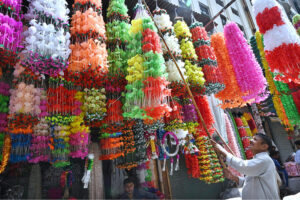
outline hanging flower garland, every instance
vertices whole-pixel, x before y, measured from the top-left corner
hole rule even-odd
[[[214,150],[212,145],[210,144],[209,139],[207,136],[201,136],[197,138],[196,139],[196,144],[198,144],[199,151],[198,162],[199,167],[200,171],[200,175],[199,179],[209,184],[214,183],[222,182],[225,180],[223,176],[223,172],[217,156]]]
[[[247,159],[251,159],[253,156],[253,155],[250,149],[249,148],[250,142],[246,131],[242,121],[240,118],[236,117],[234,118],[238,131],[238,132],[241,138],[243,146],[245,150],[245,152]]]
[[[87,121],[99,121],[103,119],[106,114],[106,101],[105,90],[104,88],[100,89],[102,90],[93,88],[91,89],[85,88],[84,91],[84,101],[83,105],[85,113],[85,117]]]
[[[50,160],[50,150],[49,145],[51,136],[50,135],[50,127],[45,118],[42,118],[38,123],[38,124],[33,127],[33,131],[31,143],[30,148],[31,153],[30,154],[28,162],[32,163],[45,162],[49,162]]]
[[[267,98],[267,95],[261,95],[264,93],[266,86],[266,80],[263,76],[262,70],[259,65],[255,59],[254,55],[249,46],[241,31],[235,23],[230,23],[225,26],[224,31],[226,46],[228,50],[231,62],[234,68],[235,73],[237,80],[237,82],[242,92],[247,93],[242,97],[246,101],[252,101],[259,102]]]
[[[69,46],[72,51],[69,60],[70,63],[68,69],[70,71],[79,72],[87,70],[89,68],[96,71],[97,74],[100,75],[107,73],[108,68],[107,63],[107,54],[105,40],[106,40],[105,31],[105,25],[101,13],[102,5],[102,1],[95,2],[87,1],[83,1],[75,0],[74,5],[75,13],[72,17],[70,30],[72,37],[72,44]]]
[[[136,151],[135,152],[136,161],[139,165],[148,161],[147,152],[147,142],[145,136],[144,137],[145,133],[144,124],[142,120],[138,119],[137,121],[136,119],[134,126],[133,124],[132,130],[134,134],[134,139]]]
[[[247,121],[245,117],[243,116],[241,116],[241,121],[242,119],[243,126],[245,129],[249,138],[252,138],[252,133]]]
[[[26,58],[22,61],[22,65],[36,73],[51,75],[56,75],[62,71],[67,67],[67,60],[71,51],[69,48],[70,40],[70,35],[68,31],[68,15],[69,11],[66,7],[66,1],[64,0],[55,1],[53,0],[45,2],[40,0],[35,0],[30,2],[29,6],[29,10],[25,17],[29,22],[29,27],[24,34],[26,36],[25,41],[25,47],[24,51]]]
[[[264,39],[266,58],[269,64],[271,71],[275,73],[275,78],[286,83],[292,81],[296,83],[300,83],[299,75],[300,67],[299,65],[300,61],[300,39],[296,31],[291,24],[286,16],[282,7],[274,0],[257,0],[253,2],[254,12],[257,24],[261,33],[264,35]]]
[[[205,80],[206,80],[205,85],[205,93],[208,95],[216,93],[224,89],[224,87],[221,73],[219,72],[214,51],[210,45],[210,41],[206,31],[202,23],[196,22],[194,22],[190,27],[192,35],[192,39],[194,44],[196,53],[198,57],[198,60],[199,64],[203,71]]]
[[[22,17],[20,14],[21,8],[21,0],[17,0],[15,1],[1,1],[0,4],[0,52],[1,56],[0,61],[0,76],[2,76],[2,69],[10,66],[14,66],[17,61],[17,56],[22,47],[21,44],[22,38],[22,34],[23,25],[21,21]]]
[[[232,113],[228,112],[227,111],[227,115],[229,119],[229,121],[231,125],[231,126],[234,130],[235,135],[237,139],[237,142],[239,143],[237,143],[241,154],[243,159],[246,159],[246,155],[245,152],[241,138],[239,134],[239,131],[236,124],[233,116]]]
[[[6,134],[7,130],[8,122],[8,118],[7,120],[9,109],[8,110],[9,96],[10,95],[9,90],[10,86],[6,83],[1,81],[0,84],[0,159],[1,163],[0,168],[0,174],[4,171],[9,159],[10,155],[11,143],[11,139],[10,135]]]
[[[300,85],[299,84],[289,83],[288,85],[291,92],[291,94],[293,98],[295,105],[298,111],[299,114],[300,112],[300,91],[299,89]]]
[[[256,135],[254,134],[258,133],[258,131],[254,120],[251,114],[252,113],[244,113],[243,116],[246,120],[252,133],[252,135]]]
[[[263,42],[263,38],[261,34],[257,31],[255,35],[256,36],[257,46],[260,52],[260,54],[263,66],[265,70],[265,74],[268,81],[270,93],[273,95],[272,97],[275,109],[278,116],[283,124],[288,127],[292,127],[288,117],[287,116],[287,111],[286,111],[280,96],[279,97],[280,93],[277,87],[280,87],[280,81],[279,83],[278,81],[276,86],[275,81],[273,79],[274,76],[270,70],[269,66],[266,59]],[[295,119],[297,118],[297,113],[295,113],[295,109],[290,109],[291,114],[289,116]],[[288,105],[288,107],[294,107],[295,104],[291,103],[293,104]],[[285,90],[289,89],[285,87]],[[291,99],[290,100],[287,99],[289,102]],[[286,105],[289,104],[288,102]],[[282,97],[285,98],[287,97]]]
[[[293,21],[292,19],[293,23],[293,24],[295,28],[297,31],[298,35],[300,35],[300,15],[299,14],[295,14],[297,15],[293,16]]]
[[[197,60],[198,58],[195,52],[195,50],[193,44],[191,40],[192,35],[187,25],[184,21],[178,20],[174,26],[174,31],[176,35],[180,42],[180,46],[182,53],[183,59],[185,63],[185,65],[187,80],[190,83],[192,91],[196,94],[203,94],[203,86],[205,82],[204,75],[202,71],[202,68],[194,64]]]
[[[231,63],[227,48],[226,47],[224,35],[221,33],[216,33],[218,34],[213,34],[211,38],[211,44],[215,51],[215,52],[217,59],[219,69],[222,74],[224,83],[225,85],[225,89],[221,91],[216,94],[216,97],[222,101],[222,105],[221,106],[223,109],[228,108],[241,107],[245,105],[246,103],[242,98],[243,94],[244,95],[239,88],[232,64]]]

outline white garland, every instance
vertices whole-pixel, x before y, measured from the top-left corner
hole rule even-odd
[[[168,76],[168,80],[171,81],[181,81],[182,79],[173,60],[168,60],[165,64],[167,68]],[[184,76],[185,80],[186,78],[185,73],[184,62],[183,62],[180,60],[178,60],[177,63],[179,67],[181,72]]]
[[[50,56],[54,59],[57,59],[59,57],[66,61],[68,58],[71,51],[69,48],[70,42],[70,32],[65,32],[63,28],[56,30],[53,24],[40,23],[33,19],[30,22],[30,26],[27,31],[23,32],[26,38],[24,42],[25,49],[24,52],[26,53],[30,51],[38,53],[44,56]]]
[[[42,12],[46,14],[51,15],[53,18],[58,19],[58,18],[64,21],[65,22],[67,22],[69,18],[68,15],[70,11],[69,10],[67,7],[67,3],[66,0],[30,0],[29,11],[25,16],[26,19],[30,19],[35,18],[36,14],[35,11]]]
[[[162,13],[164,14],[155,14],[153,18],[157,25],[160,30],[171,29],[173,30],[172,21],[171,23],[170,16],[168,14]]]
[[[173,54],[176,54],[181,55],[182,51],[181,51],[178,39],[174,36],[176,35],[165,34],[167,35],[164,35],[164,39],[169,48]],[[164,54],[168,54],[168,51],[164,43],[162,43],[162,49]]]
[[[283,25],[278,26],[274,24],[273,28],[267,31],[264,35],[264,40],[265,50],[269,51],[273,51],[276,47],[278,47],[283,44],[289,44],[296,43],[300,45],[300,39],[297,33],[292,24],[287,17],[281,5],[274,0],[255,0],[253,3],[253,11],[256,17],[266,9],[270,9],[274,7],[278,7],[282,19],[284,23]]]

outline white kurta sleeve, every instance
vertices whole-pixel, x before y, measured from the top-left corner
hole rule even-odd
[[[240,188],[243,187],[245,179],[244,177],[238,177],[239,179],[238,187]]]
[[[265,162],[262,159],[254,158],[250,160],[243,160],[234,156],[233,155],[228,153],[226,156],[226,160],[227,164],[235,169],[241,173],[248,176],[258,176],[262,174],[266,170],[267,166]]]

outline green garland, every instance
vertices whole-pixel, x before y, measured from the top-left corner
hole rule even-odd
[[[234,126],[234,131],[237,138],[240,149],[244,160],[246,160],[246,156],[244,148],[239,134],[238,129],[235,122],[233,115],[232,116],[231,112],[228,112],[230,116],[232,123]]]

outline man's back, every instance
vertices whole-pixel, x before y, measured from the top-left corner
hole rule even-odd
[[[276,168],[273,161],[269,156],[267,153],[261,153],[256,155],[253,159],[257,159],[260,160],[260,164],[257,166],[257,170],[261,172],[260,173],[254,176],[246,176],[242,194],[243,199],[279,199],[279,194],[277,182],[277,173]]]

